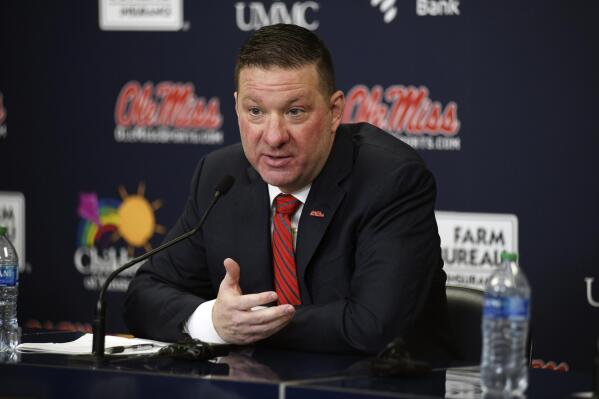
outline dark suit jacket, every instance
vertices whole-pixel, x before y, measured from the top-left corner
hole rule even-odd
[[[446,314],[445,280],[434,210],[436,192],[434,178],[414,150],[399,140],[369,124],[339,126],[330,156],[319,176],[314,180],[299,222],[296,246],[296,261],[302,301],[291,324],[264,342],[296,349],[336,352],[377,352],[394,337],[402,335],[415,354],[431,352],[443,346],[447,327]],[[274,290],[270,238],[270,207],[267,185],[246,159],[240,143],[212,152],[200,161],[192,181],[190,195],[182,215],[164,240],[168,240],[195,227],[211,199],[216,185],[223,176],[229,174],[236,178],[233,187],[214,207],[202,230],[193,237],[158,255],[140,268],[128,291],[124,318],[134,334],[160,340],[173,341],[182,339],[182,325],[203,301],[215,298],[225,273],[222,263],[226,257],[233,257],[241,266],[240,286],[244,294]],[[321,211],[325,217],[310,216],[311,211]]]

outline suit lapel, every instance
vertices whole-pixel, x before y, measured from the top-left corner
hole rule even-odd
[[[270,291],[274,289],[270,237],[270,210],[268,190],[266,184],[252,167],[248,167],[247,173],[248,183],[240,197],[242,206],[241,207],[240,219],[235,228],[239,229],[240,240],[238,244],[240,248],[241,287],[244,293]]]
[[[338,184],[350,173],[353,160],[353,147],[350,134],[345,132],[341,128],[337,131],[334,144],[328,160],[320,174],[314,181],[300,218],[296,246],[296,264],[300,287],[302,294],[302,302],[306,304],[311,303],[305,281],[305,273],[315,252],[346,193],[344,189]]]

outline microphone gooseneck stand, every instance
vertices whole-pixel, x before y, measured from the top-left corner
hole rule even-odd
[[[93,322],[93,340],[92,353],[98,359],[102,359],[105,354],[105,336],[106,314],[106,303],[104,298],[108,287],[112,280],[122,272],[136,264],[147,259],[153,255],[193,235],[200,229],[211,210],[221,196],[225,195],[232,185],[234,181],[233,177],[229,176],[224,176],[215,189],[213,198],[196,227],[180,236],[140,256],[135,258],[113,271],[106,279],[100,291],[96,307],[96,313]]]

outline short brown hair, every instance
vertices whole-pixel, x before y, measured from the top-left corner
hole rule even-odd
[[[247,67],[257,67],[267,69],[271,67],[279,67],[289,69],[296,69],[312,63],[316,65],[323,91],[328,96],[332,95],[335,90],[335,73],[330,53],[321,39],[310,31],[300,26],[289,24],[277,24],[259,28],[242,46],[236,59],[235,72],[235,86],[239,88],[239,75],[242,68]]]

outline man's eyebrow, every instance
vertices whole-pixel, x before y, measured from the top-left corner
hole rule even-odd
[[[296,96],[286,101],[285,105],[289,106],[290,105],[296,102],[300,101],[304,101],[309,97],[307,96]],[[260,103],[261,101],[251,96],[252,95],[248,95],[246,96],[242,96],[241,95],[240,102],[245,103],[247,102]]]
[[[258,101],[251,96],[241,96],[240,99],[241,102],[252,102],[257,103],[260,101]]]
[[[298,96],[293,98],[288,101],[287,100],[287,104],[291,104],[295,102],[300,101],[305,99],[305,96],[301,97],[303,96]]]

